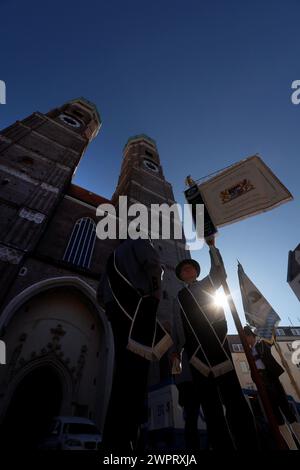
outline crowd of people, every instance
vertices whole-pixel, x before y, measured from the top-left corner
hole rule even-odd
[[[163,354],[168,354],[170,361],[170,373],[175,371],[174,379],[179,393],[179,404],[184,408],[185,424],[185,446],[188,451],[199,451],[198,415],[201,406],[207,429],[207,448],[215,450],[222,449],[258,449],[260,445],[259,432],[253,413],[244,396],[233,363],[227,337],[227,324],[223,308],[215,305],[212,301],[214,293],[222,284],[222,279],[226,274],[223,263],[216,264],[212,252],[212,245],[216,251],[213,238],[207,241],[210,250],[211,264],[210,274],[199,281],[200,267],[197,261],[189,258],[181,261],[176,268],[176,276],[185,286],[177,293],[178,311],[173,313],[172,328],[168,331],[158,322],[157,313],[160,299],[163,273],[159,256],[150,239],[123,240],[108,259],[106,270],[99,284],[98,299],[110,322],[114,338],[115,362],[111,394],[105,423],[103,441],[104,449],[117,452],[136,452],[139,447],[139,436],[141,424],[147,420],[146,395],[150,360],[159,360]],[[250,349],[265,386],[282,435],[289,448],[297,448],[295,437],[300,440],[300,426],[291,410],[279,378],[283,371],[272,355],[269,346],[259,339],[248,325],[244,330]],[[285,424],[286,420],[292,427],[292,434]],[[182,374],[182,363],[185,370]],[[218,251],[218,258],[222,259]]]

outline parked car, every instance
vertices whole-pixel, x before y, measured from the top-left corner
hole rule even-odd
[[[100,449],[101,441],[102,440],[101,435],[94,422],[88,419],[80,417],[59,416],[54,418],[48,435],[44,438],[39,447],[40,449],[49,450],[83,450],[92,451]]]

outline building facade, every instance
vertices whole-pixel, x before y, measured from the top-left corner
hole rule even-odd
[[[127,196],[129,205],[139,201],[149,207],[151,203],[175,203],[171,184],[165,180],[155,142],[145,135],[135,136],[125,144],[123,161],[119,180],[111,201],[73,184],[72,177],[90,141],[95,138],[101,128],[101,120],[95,105],[82,98],[71,101],[45,114],[37,112],[2,131],[0,137],[0,202],[1,206],[0,247],[1,304],[0,337],[6,344],[6,365],[0,366],[0,422],[5,430],[24,427],[24,433],[30,422],[33,429],[36,423],[46,425],[54,415],[71,415],[91,418],[102,430],[110,391],[113,366],[113,340],[110,325],[96,299],[97,286],[109,255],[117,244],[116,240],[99,240],[96,233],[96,209],[100,204],[113,202],[118,210],[119,195]],[[186,256],[184,240],[166,240],[154,240],[154,244],[159,251],[165,272],[159,315],[166,327],[170,327],[175,300],[179,285],[174,273],[175,265]],[[152,365],[151,384],[170,374],[168,359],[164,358],[158,363]]]
[[[288,264],[287,281],[300,302],[300,243],[295,249],[295,250],[289,252],[288,260]]]

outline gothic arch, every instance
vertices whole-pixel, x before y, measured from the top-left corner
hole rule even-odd
[[[97,423],[100,428],[103,428],[106,409],[109,399],[114,357],[113,338],[111,329],[104,312],[97,303],[95,290],[84,281],[78,277],[72,276],[58,277],[48,279],[35,283],[18,294],[5,308],[0,318],[0,328],[1,336],[9,330],[10,323],[15,317],[26,302],[31,299],[50,290],[67,286],[72,288],[76,288],[92,305],[92,309],[91,314],[94,315],[103,332],[102,339],[103,342],[102,349],[105,353],[105,360],[101,365],[101,380],[97,386],[101,388],[101,401],[103,405],[102,409],[97,413]],[[3,402],[4,407],[1,413],[7,406],[8,396],[11,396],[18,383],[31,371],[40,366],[48,364],[55,369],[62,379],[64,386],[64,400],[71,403],[70,396],[72,387],[71,380],[66,367],[58,361],[56,357],[49,355],[50,354],[34,358],[20,369],[13,378],[11,385],[5,394],[5,399]],[[64,409],[68,408],[65,403]],[[4,402],[7,402],[5,407]]]
[[[15,375],[10,383],[6,393],[5,398],[3,402],[2,413],[2,419],[6,413],[12,398],[16,390],[23,380],[25,378],[31,373],[36,371],[41,368],[48,367],[54,370],[59,378],[61,383],[62,389],[63,400],[61,406],[62,410],[66,410],[70,409],[69,404],[72,400],[72,378],[66,367],[61,363],[54,358],[49,355],[44,357],[34,359],[29,362],[20,369]]]

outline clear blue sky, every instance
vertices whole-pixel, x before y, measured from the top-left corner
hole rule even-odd
[[[300,169],[299,142],[300,107],[292,104],[290,98],[292,81],[300,78],[300,4],[298,0],[277,1],[199,0],[88,0],[81,2],[54,0],[50,2],[0,0],[1,16],[0,41],[1,66],[0,77],[7,84],[7,105],[0,105],[0,128],[4,127],[36,110],[44,112],[74,97],[83,96],[96,103],[103,120],[103,127],[97,138],[90,146],[76,174],[76,183],[109,198],[113,193],[119,173],[123,146],[129,136],[143,132],[154,138],[157,142],[166,178],[172,183],[176,200],[183,202],[184,177],[189,173],[198,178],[255,153],[259,154],[294,195],[295,200],[272,211],[221,229],[218,241],[228,272],[229,280],[241,314],[235,259],[241,260],[245,270],[283,319],[282,324],[289,324],[288,315],[295,324],[300,324],[300,305],[286,281],[288,251],[295,248],[300,241],[299,202],[300,196],[299,173]],[[202,265],[203,273],[208,271],[208,251],[204,249],[195,255]]]

